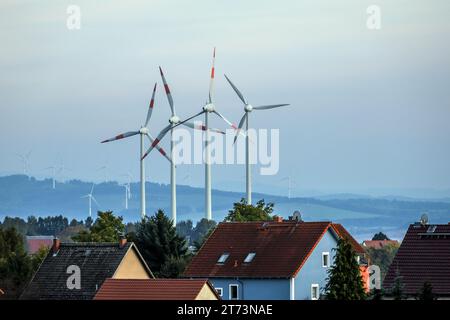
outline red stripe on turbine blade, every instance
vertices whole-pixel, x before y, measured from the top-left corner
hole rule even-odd
[[[170,94],[170,90],[168,85],[166,84],[164,84],[166,94]]]
[[[234,124],[232,124],[232,128],[236,130],[238,130],[237,126]]]
[[[115,137],[116,140],[121,139],[125,138],[124,137],[124,135],[122,134],[119,135]]]
[[[164,156],[166,156],[166,152],[161,148],[159,148],[159,152]]]
[[[216,68],[212,67],[211,72],[211,78],[214,79],[215,69]]]
[[[159,142],[159,140],[157,139],[155,139],[152,144],[152,147],[155,147]]]
[[[151,99],[150,104],[150,108],[153,108],[154,104],[154,99]]]

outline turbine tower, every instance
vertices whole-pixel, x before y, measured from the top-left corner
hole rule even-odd
[[[54,165],[51,166],[44,169],[47,170],[51,170],[52,174],[52,189],[55,189],[56,187],[56,171],[57,167]]]
[[[246,134],[249,128],[249,114],[254,110],[264,110],[276,108],[290,105],[288,104],[284,104],[266,105],[254,107],[245,99],[243,95],[236,86],[232,83],[230,79],[225,75],[225,77],[240,99],[244,104],[244,114],[240,120],[234,141],[235,142],[245,122],[246,127],[245,130]],[[248,133],[245,137],[246,155],[245,159],[246,165],[246,186],[247,204],[252,204],[251,176],[251,166],[249,156],[250,158],[249,146],[250,148],[249,138]]]
[[[144,154],[144,136],[148,136],[147,137],[153,145],[156,140],[150,135],[147,126],[152,114],[156,89],[157,84],[155,83],[153,90],[152,97],[149,106],[146,119],[144,125],[140,127],[139,131],[131,131],[124,133],[118,135],[112,138],[103,141],[100,143],[105,143],[130,137],[139,134],[140,136],[140,157],[139,155],[140,163],[140,185],[141,207],[141,216],[142,220],[145,217],[146,213],[145,184],[145,177]],[[171,159],[167,155],[165,151],[161,147],[157,146],[156,147],[161,154],[171,162]]]
[[[29,153],[23,154],[17,154],[17,156],[21,159],[23,168],[23,175],[27,176],[28,178],[29,179],[30,179],[29,172],[29,160],[31,153],[31,151],[27,152]]]
[[[188,119],[182,122],[178,116],[177,116],[173,100],[171,93],[170,88],[166,80],[165,76],[161,67],[159,67],[160,72],[163,83],[170,108],[171,112],[171,116],[168,120],[170,124],[164,128],[159,134],[147,151],[144,156],[144,158],[151,152],[154,147],[158,144],[168,131],[172,132],[171,133],[171,137],[170,148],[171,157],[173,158],[174,145],[173,140],[173,132],[175,127],[179,124],[186,126],[193,129],[206,131],[206,126],[202,124],[189,122]],[[176,226],[177,216],[176,188],[176,167],[174,162],[172,160],[170,173],[171,181],[171,211],[172,219],[174,226]],[[224,132],[217,129],[209,129],[212,131],[220,133],[225,134]]]
[[[169,130],[187,122],[194,118],[203,114],[205,115],[205,120],[204,125],[200,125],[199,127],[195,127],[196,130],[200,128],[205,131],[205,218],[211,221],[212,217],[211,185],[210,149],[209,142],[209,132],[217,129],[209,129],[209,114],[214,113],[234,129],[238,128],[228,120],[219,112],[215,108],[213,95],[214,91],[215,57],[215,49],[214,47],[211,72],[210,77],[209,93],[207,103],[203,106],[201,111],[196,114],[177,124],[172,126],[171,124],[163,130],[147,152],[147,153],[151,151],[153,147],[157,145],[162,138]],[[224,132],[218,131],[222,134]]]
[[[94,188],[95,184],[93,184],[91,189],[90,193],[83,196],[80,198],[88,198],[89,204],[89,217],[93,218],[92,217],[92,201],[94,201],[97,206],[100,207],[97,201],[93,195]]]

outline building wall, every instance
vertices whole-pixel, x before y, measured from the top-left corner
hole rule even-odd
[[[311,300],[311,284],[318,284],[320,293],[321,295],[326,284],[326,280],[328,276],[327,271],[330,267],[326,268],[322,266],[322,252],[329,252],[330,256],[330,261],[329,266],[333,265],[335,252],[333,250],[337,245],[337,239],[329,228],[317,245],[298,273],[294,280],[294,288],[295,300]]]
[[[135,250],[131,248],[124,257],[112,278],[119,279],[150,279],[151,277],[142,263],[138,255]]]
[[[208,284],[205,283],[204,285],[195,299],[196,300],[217,300],[217,297]]]
[[[213,284],[214,288],[222,288],[223,293],[222,298],[224,300],[229,300],[229,284],[238,284],[238,292],[239,300],[289,300],[290,288],[290,284],[289,279],[243,279],[221,278],[210,278],[209,281]]]

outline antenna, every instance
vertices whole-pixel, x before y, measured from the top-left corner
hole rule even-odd
[[[292,215],[293,220],[299,221],[303,221],[301,216],[301,212],[297,210],[295,212],[294,210],[293,217]]]
[[[420,220],[420,224],[423,226],[427,225],[429,221],[428,215],[425,213],[421,215]]]

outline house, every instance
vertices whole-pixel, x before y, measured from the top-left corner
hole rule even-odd
[[[364,255],[364,250],[346,230],[342,225],[326,222],[305,222],[293,219],[285,220],[278,219],[270,222],[221,222],[205,242],[184,272],[184,276],[190,278],[208,278],[221,297],[226,300],[277,299],[286,300],[319,299],[326,283],[327,273],[334,260],[334,250],[340,238],[347,238],[353,246],[358,255]]]
[[[404,238],[389,268],[383,283],[384,289],[388,292],[394,285],[396,278],[400,276],[404,294],[411,296],[415,296],[421,289],[424,283],[428,282],[432,284],[434,294],[439,298],[450,298],[450,224],[436,224],[416,223],[410,225]]]
[[[219,300],[220,298],[210,283],[205,279],[107,279],[103,284],[95,296],[93,300]]]
[[[53,236],[26,236],[26,247],[28,254],[33,254],[43,247],[45,248],[49,248],[52,246],[53,242]]]
[[[64,300],[68,299],[81,300],[88,300],[93,299],[98,290],[106,279],[150,279],[154,277],[134,243],[127,243],[126,239],[122,239],[117,243],[61,243],[58,239],[54,239],[52,247],[36,273],[20,297],[22,299],[45,300]]]
[[[399,242],[396,240],[366,240],[364,241],[363,241],[362,245],[364,248],[381,249],[387,246],[399,246]]]

